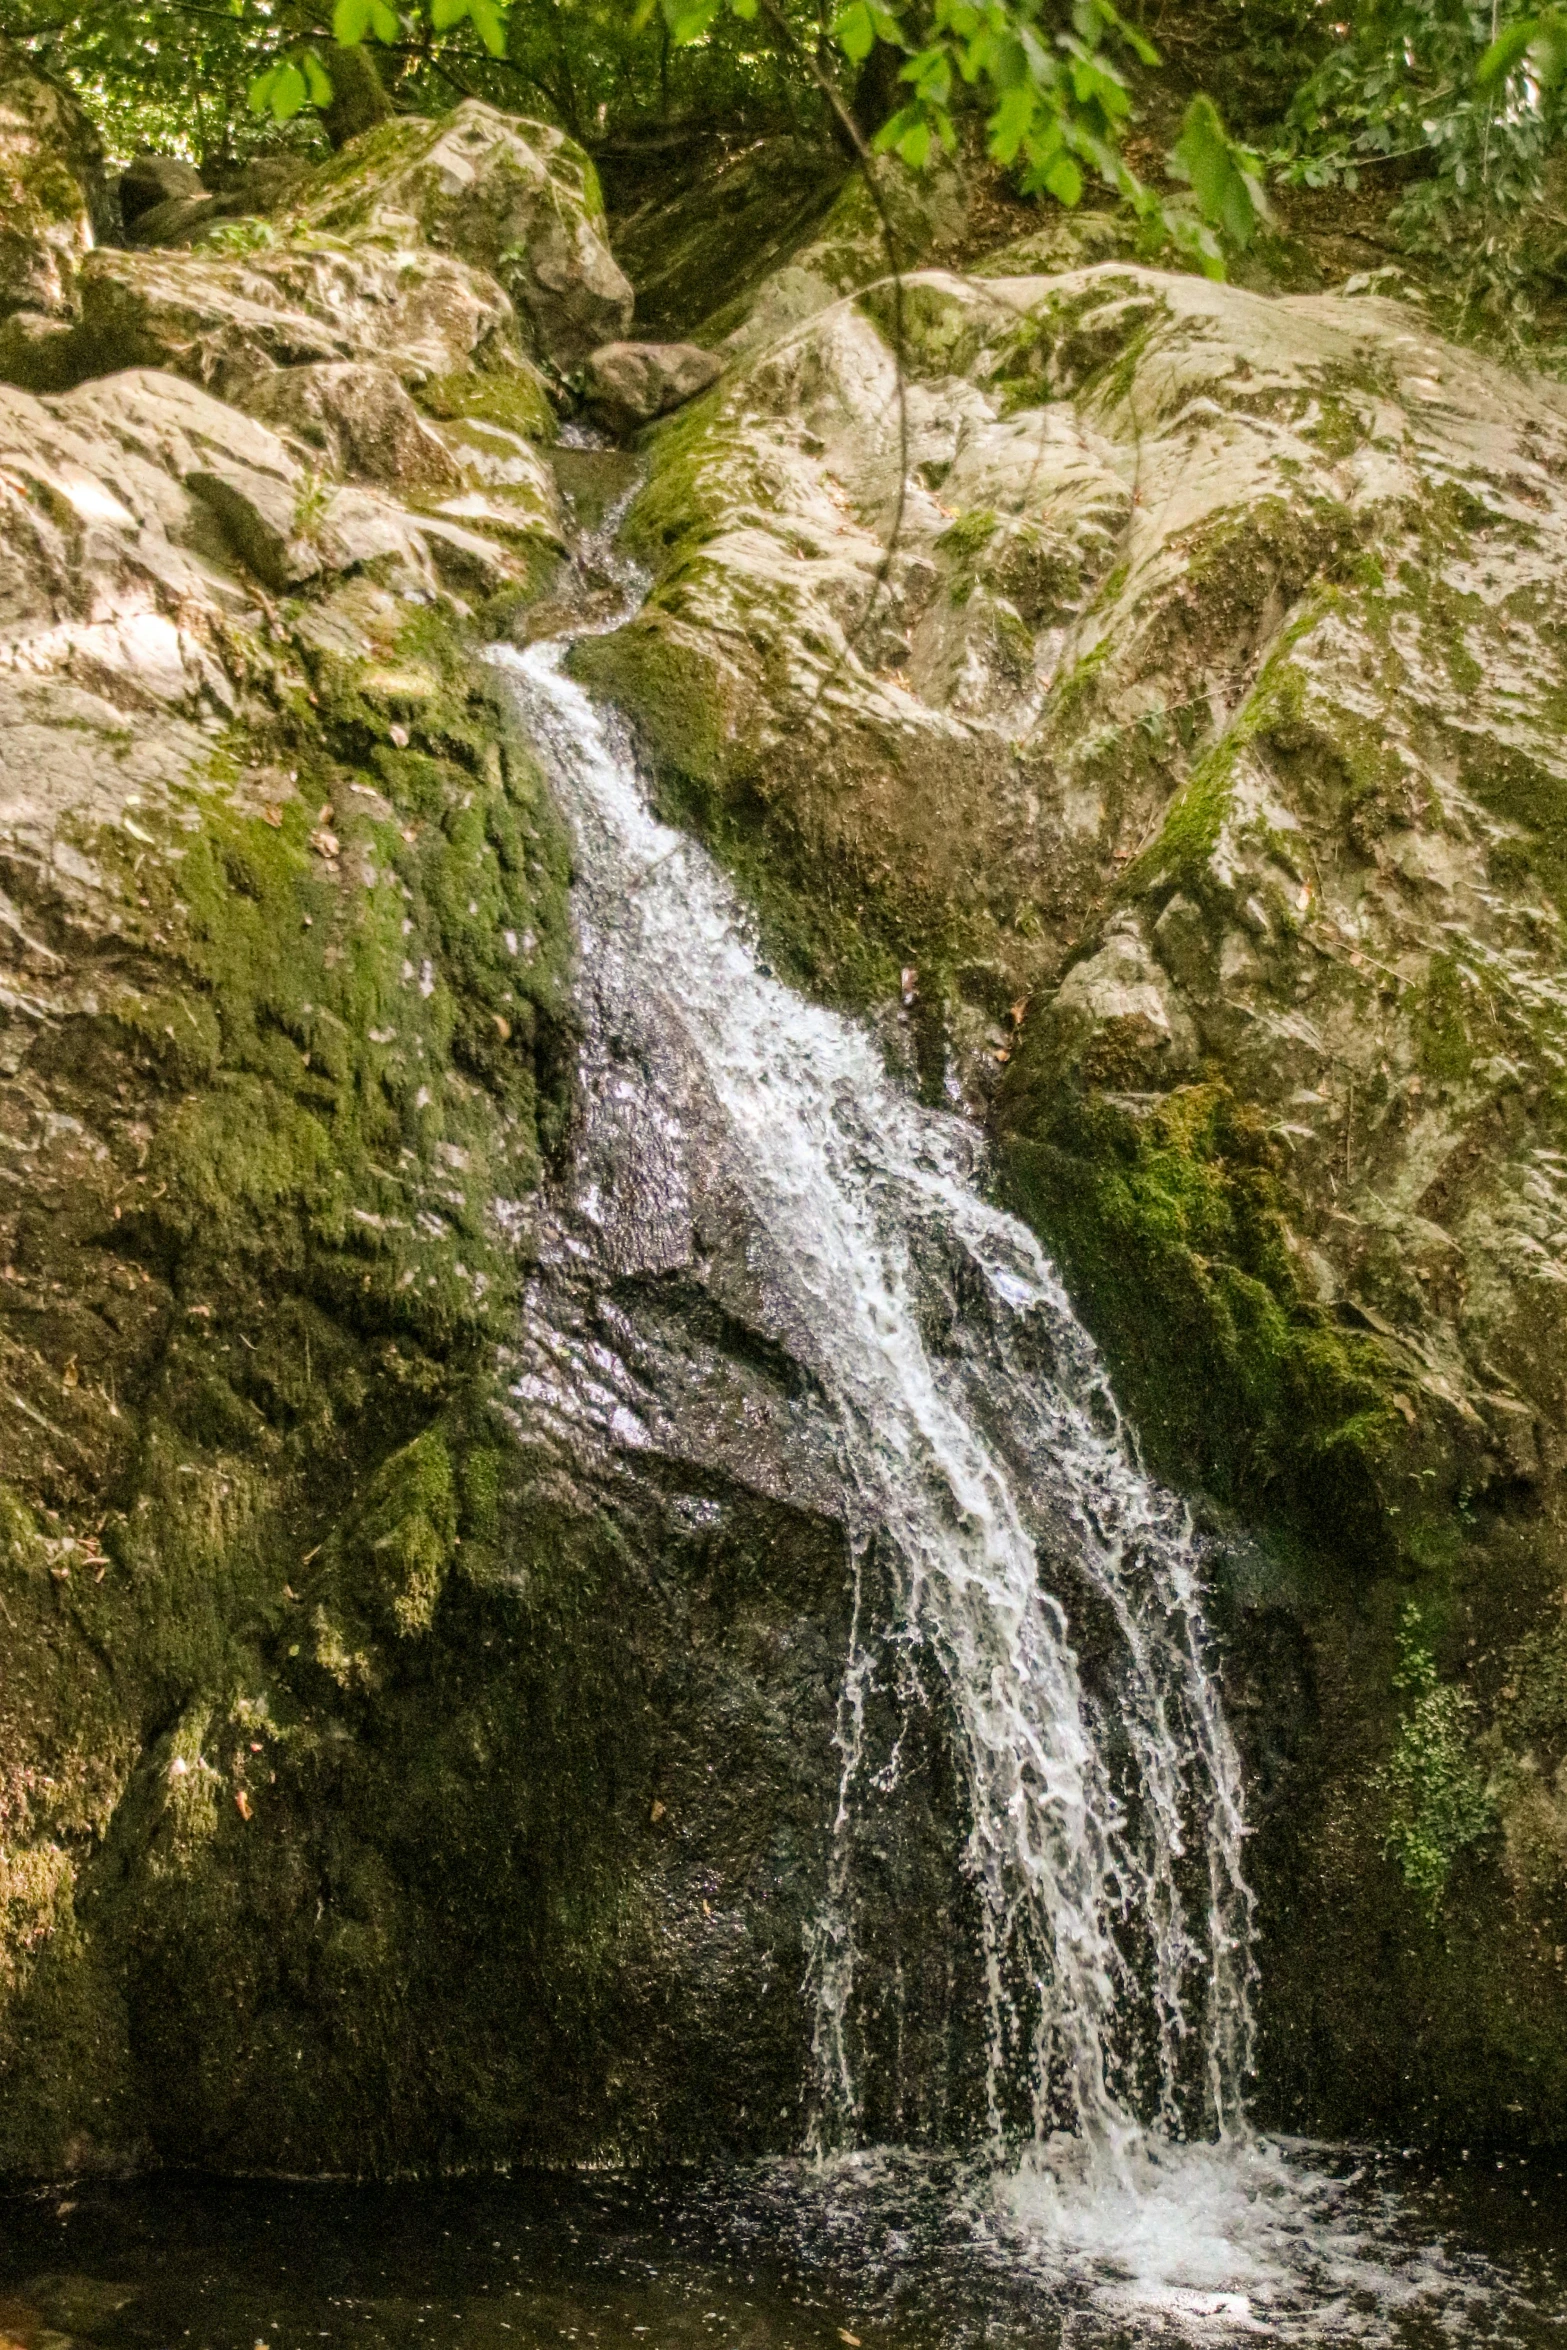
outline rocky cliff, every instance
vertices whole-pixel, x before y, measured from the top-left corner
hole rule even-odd
[[[682,2154],[798,2143],[806,2047],[802,1934],[821,1885],[852,1577],[831,1488],[790,1441],[802,1374],[761,1339],[740,1247],[722,1260],[723,1168],[696,1155],[686,1242],[641,1251],[563,1234],[557,1173],[581,1144],[567,840],[479,651],[559,611],[568,552],[622,459],[553,445],[584,360],[632,319],[590,163],[556,132],[478,107],[369,131],[258,219],[190,222],[183,246],[114,247],[87,127],[10,58],[0,118],[15,187],[0,285],[0,2169],[153,2159],[309,2171]],[[1000,1180],[1056,1253],[1156,1464],[1211,1526],[1232,1706],[1248,1743],[1262,1913],[1263,2111],[1307,2127],[1555,2136],[1567,2071],[1567,1650],[1559,1583],[1567,1210],[1560,1210],[1561,569],[1567,402],[1431,335],[1416,307],[1355,292],[1276,298],[1108,260],[1103,224],[973,261],[958,187],[897,198],[907,275],[893,284],[865,190],[796,167],[730,268],[676,204],[627,224],[663,332],[695,330],[725,364],[717,386],[648,433],[623,540],[653,576],[644,612],[573,659],[638,732],[666,803],[732,866],[791,977],[872,1017],[913,1082],[990,1120]],[[888,1949],[950,1941],[954,1826],[934,1727],[907,1794],[907,1863],[880,1895]],[[612,1352],[665,1433],[631,1459],[605,1422],[569,1445],[529,1404],[523,1359],[544,1333],[561,1362]],[[963,2060],[952,1975],[935,1969],[901,2015],[913,2092],[873,2126],[939,2135]]]

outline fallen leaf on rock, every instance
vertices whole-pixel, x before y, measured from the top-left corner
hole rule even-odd
[[[654,1824],[661,1820],[666,1814],[666,1806],[661,1800],[655,1799],[652,1804],[650,1812],[650,1819]]]
[[[275,804],[267,804],[262,811],[264,821],[274,828],[280,828],[283,820],[281,808]]]
[[[340,852],[340,844],[336,835],[324,828],[319,828],[310,835],[311,845],[318,854],[329,860],[337,858]]]
[[[62,1376],[64,1386],[68,1389],[75,1389],[79,1383],[79,1372],[77,1360],[74,1356],[66,1363]]]
[[[247,1821],[252,1817],[252,1809],[246,1792],[242,1789],[236,1792],[235,1800],[236,1806],[242,1818]]]
[[[400,724],[394,723],[389,728],[389,735],[393,744],[400,749],[407,747],[410,737],[407,729]]]

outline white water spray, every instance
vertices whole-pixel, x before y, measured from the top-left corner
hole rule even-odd
[[[552,643],[499,653],[580,845],[579,922],[599,1001],[649,1006],[685,1040],[724,1119],[791,1338],[828,1396],[856,1533],[895,1552],[903,1585],[896,1634],[937,1659],[966,1806],[966,1867],[978,1895],[986,1986],[990,2139],[998,2147],[1025,2091],[1037,2145],[1064,2130],[1099,2176],[1122,2176],[1152,2123],[1160,2134],[1237,2129],[1250,2053],[1250,1899],[1243,1876],[1241,1778],[1215,1685],[1201,1606],[1199,1562],[1185,1512],[1142,1473],[1095,1351],[1031,1233],[983,1197],[981,1139],[959,1117],[918,1107],[888,1075],[873,1040],[852,1022],[802,1000],[767,972],[738,899],[700,847],[651,815],[634,768]],[[850,2023],[857,1963],[851,1846],[872,1646],[859,1603],[836,1729],[842,1776],[829,1882],[813,1945],[819,2150],[854,2142],[859,2109]],[[1106,1696],[1088,1690],[1065,1604],[1047,1587],[1053,1563],[1068,1587],[1086,1590],[1114,1649]]]

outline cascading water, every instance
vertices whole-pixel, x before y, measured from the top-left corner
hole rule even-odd
[[[935,1659],[959,1775],[983,1956],[988,2137],[1062,2146],[1097,2179],[1124,2178],[1148,2140],[1235,2132],[1250,2055],[1249,1932],[1240,1777],[1207,1650],[1196,1549],[1183,1511],[1142,1473],[1093,1347],[1031,1234],[984,1199],[980,1138],[960,1117],[919,1107],[889,1076],[873,1039],[848,1021],[798,998],[767,971],[736,897],[701,849],[651,815],[629,755],[565,669],[560,640],[498,653],[580,843],[579,917],[594,1020],[653,1019],[681,1035],[721,1116],[790,1345],[820,1381],[853,1532],[894,1555],[899,1596],[889,1624],[857,1623],[839,1705],[840,1794],[829,1877],[813,1943],[818,2151],[855,2143],[860,2109],[852,2029],[857,1957],[853,1825],[866,1771],[865,1701],[880,1649],[901,1647]],[[1103,1661],[1089,1686],[1062,1591],[1083,1594]]]
[[[750,2264],[769,2235],[794,2241],[812,2277],[843,2276],[902,2333],[908,2292],[954,2308],[931,2338],[1097,2346],[1267,2338],[1304,2349],[1553,2340],[1561,2296],[1434,2239],[1423,2209],[1341,2152],[1281,2147],[1246,2130],[1251,1962],[1240,1774],[1218,1695],[1201,1608],[1201,1559],[1183,1510],[1143,1474],[1093,1347],[1031,1234],[985,1199],[983,1143],[968,1123],[911,1100],[865,1030],[792,994],[766,967],[742,905],[700,846],[652,816],[627,747],[567,674],[561,640],[496,652],[579,842],[584,1123],[572,1177],[523,1318],[514,1393],[579,1447],[680,1454],[685,1438],[612,1340],[619,1323],[597,1290],[606,1266],[680,1270],[697,1210],[683,1126],[722,1129],[717,1221],[744,1236],[747,1293],[813,1391],[786,1406],[798,1498],[846,1517],[856,1558],[854,1620],[837,1709],[838,1800],[810,1963],[817,2096],[807,2164],[787,2161],[718,2180],[716,2216]],[[866,2033],[857,2023],[866,1823],[897,1779],[905,1733],[884,1718],[933,1690],[956,1768],[984,2028],[979,2155],[959,2162],[860,2149]],[[730,1473],[746,1474],[747,1426],[714,1438]]]

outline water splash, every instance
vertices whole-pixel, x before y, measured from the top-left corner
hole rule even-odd
[[[685,1040],[724,1119],[790,1345],[828,1397],[854,1537],[894,1553],[900,1585],[895,1621],[876,1632],[936,1660],[966,1809],[965,1871],[977,1893],[985,1984],[989,2142],[1065,2130],[1112,2176],[1135,2158],[1147,2124],[1167,2134],[1235,2131],[1250,2057],[1250,1896],[1243,1879],[1241,1774],[1218,1700],[1202,1612],[1199,1559],[1184,1511],[1143,1474],[1092,1345],[1031,1233],[984,1197],[982,1140],[957,1116],[920,1107],[889,1077],[873,1040],[852,1022],[800,999],[768,972],[737,898],[700,847],[653,817],[626,749],[563,667],[564,645],[497,651],[580,843],[579,924],[597,1002],[649,1008]],[[857,1958],[852,1829],[866,1764],[862,1732],[873,1645],[858,1606],[836,1729],[842,1776],[829,1883],[812,1939],[818,2150],[856,2142],[860,2116],[853,2029]],[[1086,1675],[1063,1592],[1087,1595],[1103,1660]]]

